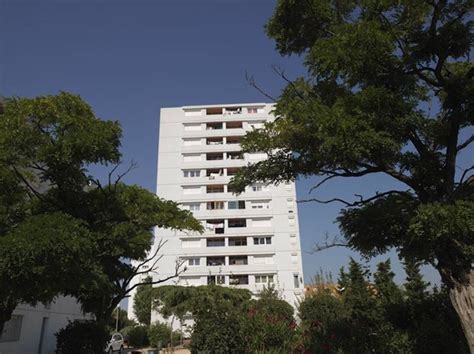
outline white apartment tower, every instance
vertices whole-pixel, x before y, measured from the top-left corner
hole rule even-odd
[[[294,183],[276,185],[254,184],[239,195],[235,195],[228,187],[229,180],[241,167],[266,158],[266,154],[241,154],[240,141],[247,131],[261,128],[265,122],[273,120],[272,105],[262,103],[221,105],[191,106],[161,109],[158,162],[157,193],[160,197],[176,201],[189,210],[201,221],[205,229],[203,234],[156,229],[156,238],[167,242],[160,253],[165,255],[159,264],[158,276],[162,278],[175,273],[175,259],[184,259],[187,270],[177,278],[166,283],[193,286],[211,284],[217,284],[248,289],[255,294],[268,284],[273,283],[284,299],[293,305],[303,292],[303,275],[295,187]]]

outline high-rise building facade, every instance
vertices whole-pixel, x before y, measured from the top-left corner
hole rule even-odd
[[[160,124],[157,187],[158,196],[179,202],[182,207],[191,211],[197,219],[201,221],[205,229],[203,234],[157,229],[155,244],[161,239],[166,242],[160,252],[163,256],[159,263],[158,273],[155,277],[163,278],[175,273],[175,260],[180,258],[188,269],[177,278],[164,283],[193,286],[215,284],[248,289],[256,294],[266,286],[273,284],[284,299],[293,305],[304,290],[295,183],[272,185],[257,183],[249,187],[239,195],[233,194],[227,184],[242,166],[267,158],[265,153],[243,154],[239,143],[246,132],[263,127],[264,122],[273,120],[272,105],[261,103],[202,106],[190,106],[161,109]]]

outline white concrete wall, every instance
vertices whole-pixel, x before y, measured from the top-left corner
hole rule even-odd
[[[15,341],[4,341],[0,340],[0,354],[54,354],[56,347],[56,339],[55,334],[69,322],[78,319],[87,319],[91,317],[83,315],[79,305],[76,300],[70,297],[64,297],[60,296],[49,307],[42,304],[36,306],[20,305],[16,308],[13,314],[22,316],[20,335],[19,340]],[[40,341],[43,318],[47,318],[45,325],[42,344],[40,352]]]
[[[245,156],[244,160],[206,160],[206,153],[213,152],[226,153],[240,150],[239,144],[206,145],[206,137],[229,137],[242,136],[255,125],[275,118],[271,113],[272,105],[258,103],[233,105],[242,107],[242,113],[231,115],[206,115],[205,110],[208,106],[161,108],[160,124],[157,187],[157,194],[161,197],[177,201],[183,204],[200,203],[200,210],[193,212],[196,218],[204,221],[211,219],[247,218],[247,228],[228,228],[226,224],[224,235],[217,235],[208,229],[204,234],[190,233],[161,229],[155,231],[156,240],[162,239],[167,242],[161,252],[164,256],[159,265],[159,277],[163,278],[174,273],[175,261],[180,257],[200,257],[200,266],[188,266],[188,270],[179,278],[166,282],[166,284],[201,285],[207,284],[207,275],[226,275],[226,285],[230,286],[229,275],[249,275],[249,284],[234,286],[248,289],[255,294],[262,289],[263,285],[255,283],[255,275],[272,274],[276,286],[283,298],[293,305],[303,293],[304,286],[295,187],[294,183],[274,185],[256,192],[249,188],[238,197],[228,192],[211,194],[206,193],[206,185],[227,185],[231,177],[227,176],[217,176],[212,179],[206,176],[206,168],[216,168],[241,167],[250,162],[258,161],[262,156]],[[242,210],[206,210],[206,201],[220,201],[227,202],[231,200],[245,200],[246,208]],[[206,130],[206,123],[219,122],[238,122],[243,122],[242,129],[228,129]],[[207,256],[226,256],[226,266],[206,266]],[[228,265],[229,257],[233,255],[248,255],[248,265]],[[228,236],[241,236],[247,238],[247,246],[228,246]],[[226,247],[206,247],[206,239],[213,239],[225,236]],[[272,239],[271,245],[253,245],[253,237],[269,235]],[[255,264],[254,256],[272,255],[272,264]],[[266,200],[269,207],[262,209],[251,209],[251,201]],[[252,225],[252,219],[265,218],[272,220],[269,225],[260,227]],[[200,186],[200,194],[185,194],[182,189],[186,186]],[[182,175],[184,170],[201,170],[200,177],[186,178]],[[184,154],[196,154],[201,156],[201,161],[183,161]],[[195,240],[192,248],[182,248],[185,240]],[[201,145],[189,145],[189,139],[201,139]],[[251,114],[247,112],[247,107],[258,108],[258,112]],[[294,275],[298,276],[299,287],[294,287]],[[129,314],[132,314],[133,298],[129,302]],[[188,125],[193,125],[193,130],[185,130]],[[158,314],[153,314],[152,319],[159,319]],[[227,107],[232,105],[217,105],[216,107]],[[186,115],[185,111],[192,111],[192,115]],[[195,130],[198,125],[202,130]]]

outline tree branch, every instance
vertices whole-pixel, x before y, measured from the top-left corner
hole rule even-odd
[[[250,76],[247,71],[245,74],[245,77],[248,84],[259,92],[266,97],[272,101],[276,103],[277,99],[269,94],[260,87],[255,81],[254,75]]]
[[[354,202],[349,202],[340,198],[334,198],[327,200],[322,200],[315,198],[298,200],[297,203],[313,202],[317,202],[323,204],[327,204],[335,202],[339,202],[344,204],[348,207],[356,207],[364,205],[382,197],[393,194],[397,194],[401,195],[412,196],[409,191],[390,190],[382,193],[376,192],[376,194],[370,198],[364,199],[362,195],[356,194],[354,195],[360,199]]]
[[[473,134],[461,144],[457,146],[457,152],[458,152],[463,149],[470,145],[470,144],[474,142],[474,134]]]
[[[310,252],[311,254],[335,247],[348,247],[348,243],[347,242],[343,242],[341,236],[338,235],[334,236],[330,241],[329,238],[329,234],[327,231],[325,234],[324,242],[320,243],[315,243]]]

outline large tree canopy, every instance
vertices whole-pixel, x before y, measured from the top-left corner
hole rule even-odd
[[[129,186],[121,182],[123,174],[116,174],[114,167],[105,182],[91,175],[88,168],[91,164],[101,165],[118,164],[121,156],[119,152],[121,129],[117,122],[100,120],[80,97],[63,92],[58,95],[33,98],[9,98],[3,103],[0,117],[0,328],[19,302],[33,303],[51,301],[58,295],[73,295],[82,303],[84,310],[94,313],[97,319],[106,321],[121,299],[129,293],[131,281],[134,277],[156,269],[155,260],[145,258],[153,246],[153,226],[178,229],[201,230],[201,226],[191,213],[180,209],[175,202],[163,200],[139,186]],[[138,265],[128,263],[129,259],[139,260]]]
[[[255,181],[282,182],[303,175],[321,176],[320,186],[335,178],[361,177],[373,174],[384,174],[403,184],[404,188],[382,191],[373,196],[350,201],[333,198],[345,205],[338,218],[341,231],[351,247],[369,256],[380,254],[394,247],[405,259],[430,263],[439,271],[443,280],[451,289],[453,304],[459,313],[470,344],[474,346],[474,310],[471,303],[474,293],[474,276],[472,269],[474,254],[474,185],[472,151],[473,136],[474,64],[469,60],[473,41],[472,0],[446,1],[383,1],[279,0],[274,13],[266,26],[267,34],[275,40],[278,51],[283,55],[303,55],[309,76],[292,81],[280,72],[288,82],[275,107],[276,120],[262,129],[248,133],[242,143],[244,152],[265,151],[269,159],[247,166],[233,180],[234,187],[241,189]],[[469,164],[460,166],[460,155],[464,153]]]

